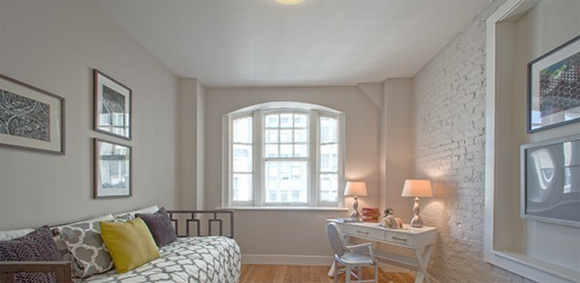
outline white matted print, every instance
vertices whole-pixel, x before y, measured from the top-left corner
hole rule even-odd
[[[528,132],[532,132],[551,128],[566,124],[580,121],[580,36],[578,36],[533,61],[528,64]]]
[[[117,81],[95,69],[94,72],[94,130],[104,133],[130,140],[131,138],[131,114],[132,108],[132,90]]]
[[[580,227],[580,135],[566,137],[523,145],[521,147],[521,182],[522,186],[521,193],[521,218],[548,222],[576,227]]]
[[[130,146],[123,145],[94,138],[94,198],[119,197],[130,197],[132,194],[132,154]]]
[[[65,154],[64,132],[65,117],[64,106],[64,98],[6,76],[0,74],[0,145],[8,147],[19,148],[58,154]]]

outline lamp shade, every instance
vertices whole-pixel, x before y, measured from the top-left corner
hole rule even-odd
[[[432,197],[433,195],[432,188],[430,180],[408,179],[404,182],[404,187],[401,196],[406,197]]]
[[[347,182],[344,194],[346,196],[367,196],[367,192],[366,183],[364,182]]]

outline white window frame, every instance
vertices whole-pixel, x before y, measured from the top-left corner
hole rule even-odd
[[[269,103],[258,105],[229,113],[223,116],[223,126],[222,185],[222,207],[290,207],[342,207],[344,203],[343,191],[345,182],[344,173],[345,141],[345,121],[344,114],[338,111],[317,105],[301,103],[291,103],[285,102],[283,106],[278,103]],[[308,114],[308,138],[309,150],[308,163],[309,177],[307,203],[266,203],[266,197],[264,171],[265,158],[264,153],[264,118],[267,114],[279,112]],[[233,156],[232,152],[233,146],[233,121],[244,117],[252,117],[253,127],[253,192],[251,201],[233,201]],[[337,202],[321,201],[319,185],[320,173],[320,132],[319,121],[320,117],[329,117],[337,119],[338,125],[338,174]]]

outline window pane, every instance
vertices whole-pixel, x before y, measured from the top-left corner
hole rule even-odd
[[[235,119],[233,122],[233,139],[234,143],[252,143],[252,118],[250,117],[242,117],[244,118]]]
[[[252,172],[252,145],[234,145],[233,148],[233,168],[232,168],[234,172]]]
[[[338,201],[338,194],[337,190],[338,186],[338,174],[320,174],[320,200],[323,201],[334,202]]]
[[[320,120],[320,125],[321,143],[325,143],[336,142],[338,141],[338,129],[337,125],[338,123],[337,119],[333,118],[325,117],[321,117]]]
[[[233,173],[233,201],[252,201],[252,174],[247,174]]]
[[[306,144],[298,144],[294,145],[294,157],[308,157],[308,149]]]
[[[265,122],[265,126],[269,128],[276,128],[279,126],[278,123],[279,115],[277,114],[269,114],[271,115],[266,115]]]
[[[278,145],[276,144],[270,145],[272,144],[267,144],[265,147],[265,156],[268,157],[278,157]]]
[[[266,202],[282,202],[305,203],[307,200],[307,161],[266,161],[266,170],[268,173],[266,179]]]
[[[320,145],[320,172],[337,172],[338,168],[338,146],[335,144],[331,144],[327,145]]]
[[[293,146],[290,144],[284,144],[280,145],[280,157],[293,157]]]
[[[293,127],[293,114],[289,113],[283,113],[285,114],[280,114],[280,127],[283,128],[289,128]]]
[[[283,143],[289,143],[293,142],[293,139],[292,130],[280,130],[280,142]]]
[[[266,143],[277,143],[278,141],[278,130],[266,130]]]
[[[306,128],[307,126],[307,115],[305,114],[295,114],[294,117],[294,127],[299,128]]]
[[[307,130],[305,129],[301,129],[297,130],[294,130],[294,142],[307,142]]]

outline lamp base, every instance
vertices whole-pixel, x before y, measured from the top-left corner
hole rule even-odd
[[[414,215],[410,223],[411,227],[416,228],[422,228],[423,226],[422,220],[419,214],[420,214],[420,210],[419,199],[418,197],[415,197],[414,202],[413,211]]]
[[[350,215],[351,220],[356,220],[357,222],[360,218],[360,214],[358,210],[358,197],[355,195],[354,197],[353,210]]]
[[[350,218],[353,220],[359,220],[360,218],[360,214],[357,210],[353,210],[350,215]]]
[[[423,226],[422,220],[419,215],[414,215],[410,223],[411,227],[416,228],[422,228]]]

